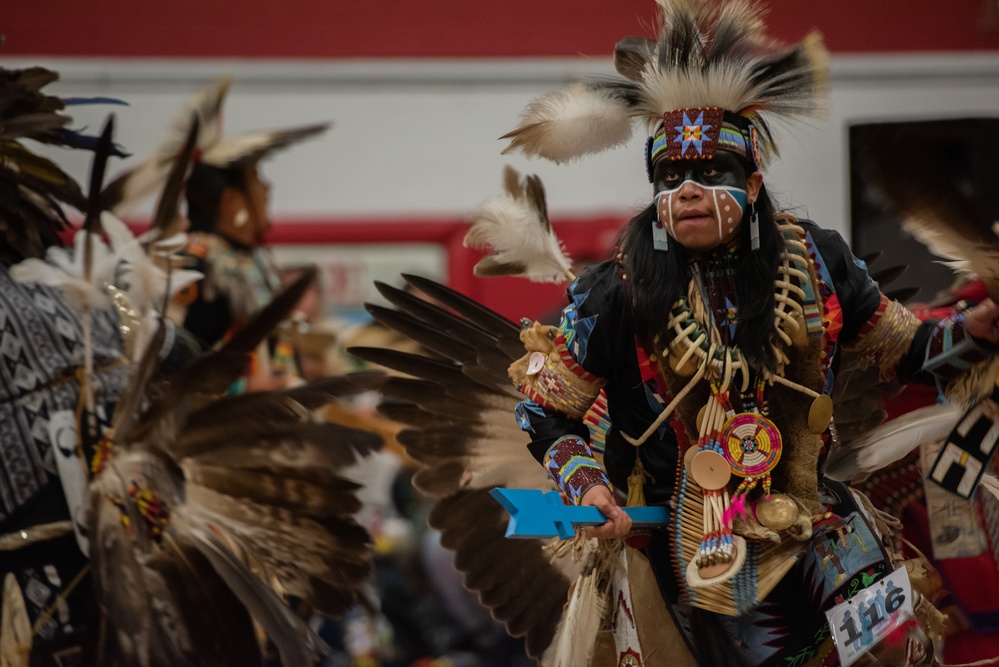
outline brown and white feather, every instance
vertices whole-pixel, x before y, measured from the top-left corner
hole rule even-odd
[[[377,445],[381,437],[318,421],[314,414],[326,401],[374,388],[381,377],[370,373],[331,379],[279,392],[224,396],[225,390],[243,370],[251,351],[290,311],[315,275],[309,272],[278,297],[223,348],[197,361],[175,378],[147,386],[155,353],[147,351],[129,391],[153,397],[147,401],[129,400],[120,404],[130,415],[116,414],[112,451],[89,488],[91,558],[109,637],[106,660],[121,665],[250,665],[262,663],[251,617],[267,632],[286,665],[311,665],[324,646],[304,622],[289,610],[282,597],[290,592],[330,615],[345,613],[355,602],[372,568],[369,534],[352,518],[358,507],[357,486],[337,473]]]
[[[572,278],[571,263],[560,240],[556,236],[548,216],[543,184],[537,176],[531,174],[522,180],[517,171],[507,165],[504,172],[505,193],[489,200],[470,218],[471,226],[464,238],[465,247],[488,250],[488,254],[474,266],[474,275],[483,276],[512,275],[525,277],[537,282],[561,282]]]

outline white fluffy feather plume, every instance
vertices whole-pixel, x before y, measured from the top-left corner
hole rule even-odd
[[[11,276],[18,282],[39,284],[57,288],[63,291],[69,303],[78,308],[87,307],[100,308],[108,305],[108,296],[102,285],[111,279],[117,260],[101,239],[95,235],[91,235],[92,265],[89,279],[85,277],[84,260],[87,232],[80,230],[75,234],[73,251],[55,245],[47,250],[45,260],[33,258],[27,259],[12,267]]]
[[[488,250],[489,254],[475,265],[474,272],[476,276],[519,275],[538,282],[559,282],[572,278],[570,259],[566,256],[562,243],[556,236],[548,218],[543,184],[537,176],[531,175],[522,180],[518,172],[507,165],[504,174],[505,193],[487,201],[470,219],[472,224],[463,241],[466,247]]]
[[[144,314],[160,305],[168,289],[171,295],[203,277],[202,273],[188,269],[172,270],[169,276],[160,263],[169,265],[173,260],[171,251],[177,247],[179,234],[160,242],[152,242],[148,251],[143,247],[142,240],[134,236],[129,228],[111,213],[106,212],[102,214],[102,226],[107,234],[116,259],[121,262],[118,269],[119,277],[134,307]],[[167,250],[161,250],[162,243],[167,245]]]
[[[584,155],[596,153],[625,144],[632,136],[632,116],[628,103],[605,90],[578,83],[565,89],[552,91],[533,100],[522,114],[520,127],[500,138],[512,140],[503,153],[520,150],[527,154],[543,157],[557,163],[565,163]]]
[[[825,464],[825,475],[833,480],[846,481],[861,480],[874,472],[899,460],[921,444],[941,441],[948,436],[960,418],[964,408],[957,404],[949,403],[924,407],[892,420],[868,432],[868,434],[832,451]]]

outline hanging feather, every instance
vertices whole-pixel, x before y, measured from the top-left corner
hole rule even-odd
[[[181,215],[179,209],[180,200],[185,191],[188,176],[194,160],[198,140],[201,135],[201,121],[198,114],[192,114],[185,141],[175,158],[163,184],[154,213],[150,230],[150,240],[156,241],[186,231],[188,224],[186,218]]]
[[[832,479],[842,481],[860,480],[872,473],[897,461],[922,444],[943,440],[948,436],[961,416],[963,409],[960,405],[948,403],[924,407],[906,414],[869,431],[866,435],[834,450],[830,453],[825,466],[825,475]]]
[[[472,224],[463,241],[466,247],[489,250],[489,254],[475,265],[474,272],[477,276],[513,275],[526,277],[538,282],[558,282],[574,278],[571,272],[571,263],[560,240],[556,237],[548,216],[543,184],[537,176],[531,174],[522,180],[516,170],[508,166],[504,170],[505,194],[488,200],[479,211],[470,218]]]
[[[557,163],[566,163],[587,154],[597,153],[625,144],[632,137],[631,111],[626,100],[614,95],[612,90],[594,83],[576,84],[566,89],[553,91],[533,100],[522,114],[520,126],[499,138],[511,140],[509,146],[503,150],[504,154],[519,150],[527,154],[543,157]]]

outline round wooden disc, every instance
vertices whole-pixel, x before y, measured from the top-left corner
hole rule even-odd
[[[827,429],[832,418],[833,412],[833,405],[831,397],[827,394],[823,394],[815,398],[809,410],[808,419],[809,430],[814,434],[821,434]]]
[[[684,466],[688,474],[692,476],[691,462],[698,452],[698,449],[696,445],[693,445],[688,447],[688,448],[684,455]]]
[[[719,490],[726,486],[731,477],[731,470],[728,462],[721,454],[710,450],[704,450],[697,453],[690,462],[690,472],[694,480],[702,489],[711,490]]]
[[[798,515],[798,508],[795,502],[789,497],[783,494],[773,494],[768,498],[764,497],[757,501],[754,509],[757,520],[765,527],[778,532],[786,529],[793,525]]]

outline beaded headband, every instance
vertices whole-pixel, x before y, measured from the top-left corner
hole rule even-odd
[[[753,136],[756,130],[746,122],[738,123],[736,115],[716,107],[697,107],[673,110],[663,114],[662,121],[649,142],[648,161],[651,168],[662,160],[712,159],[717,151],[726,151],[736,155],[756,166],[758,162]]]

